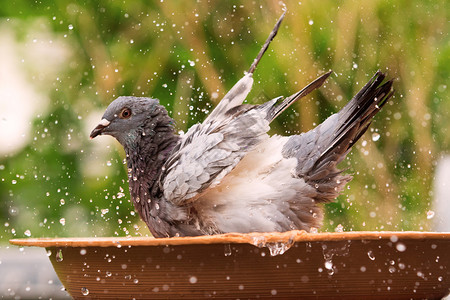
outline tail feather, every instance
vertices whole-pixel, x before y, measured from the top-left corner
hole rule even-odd
[[[382,84],[385,77],[379,70],[372,78],[352,99],[338,114],[338,124],[342,124],[334,134],[334,138],[327,148],[320,156],[314,164],[313,169],[319,165],[323,159],[327,157],[332,152],[343,154],[347,154],[348,150],[355,144],[368,128],[374,116],[385,104],[393,94],[392,86],[393,82],[392,79]]]
[[[330,117],[314,129],[300,135],[292,136],[284,146],[282,152],[284,157],[294,157],[298,160],[296,171],[297,175],[316,190],[315,202],[329,202],[339,195],[346,183],[352,179],[352,175],[345,175],[337,166],[349,152],[351,148],[365,132],[370,124],[373,117],[389,99],[393,95],[392,80],[383,83],[385,75],[378,71],[373,78],[352,98],[343,109]]]

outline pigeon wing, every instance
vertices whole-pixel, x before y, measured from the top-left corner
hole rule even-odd
[[[252,106],[243,104],[235,107],[220,115],[219,119],[195,125],[181,139],[164,165],[162,171],[160,179],[160,186],[166,199],[177,205],[181,205],[193,201],[206,189],[217,185],[225,175],[229,173],[246,154],[262,141],[268,137],[269,122],[266,118],[269,105]],[[272,104],[276,99],[268,102]]]

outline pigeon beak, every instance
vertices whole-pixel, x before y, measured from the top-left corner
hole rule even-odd
[[[104,118],[100,121],[100,122],[94,129],[90,134],[90,139],[92,139],[99,135],[101,135],[103,131],[110,123],[111,122]]]

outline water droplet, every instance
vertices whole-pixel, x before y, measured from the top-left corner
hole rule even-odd
[[[133,282],[135,284],[139,283],[139,280],[138,279],[134,279]]]
[[[56,261],[58,262],[62,262],[63,260],[63,256],[61,248],[60,250],[59,248],[56,254]]]
[[[31,231],[29,230],[27,230],[23,233],[28,237],[32,236],[31,235]]]
[[[111,161],[107,161],[106,164],[108,167],[112,166],[112,165]]]
[[[62,218],[59,220],[60,224],[64,226],[65,224],[65,220],[66,222],[65,218]]]
[[[231,245],[229,244],[225,244],[224,247],[225,247],[224,251],[224,255],[226,256],[230,256],[232,253],[231,249]]]
[[[109,211],[109,209],[105,208],[106,209],[101,209],[101,214],[103,214],[103,215],[108,213]]]
[[[329,275],[333,275],[334,273],[334,266],[331,260],[326,260],[324,264],[326,270]]]
[[[406,246],[402,243],[397,243],[396,245],[396,249],[400,252],[404,252],[406,250]]]
[[[380,139],[380,134],[375,132],[372,134],[372,140],[376,142],[377,141]]]
[[[431,219],[435,216],[435,212],[431,210],[430,209],[427,213],[427,219]]]
[[[73,30],[73,28],[74,28],[72,24],[69,24],[68,27],[69,30]]]
[[[370,260],[373,260],[371,261],[375,260],[375,257],[372,251],[371,250],[367,252],[367,254]]]
[[[285,253],[294,243],[294,235],[293,235],[291,236],[290,236],[289,240],[285,242],[273,242],[267,243],[264,236],[259,236],[253,237],[252,242],[252,244],[260,248],[265,247],[269,249],[271,256],[281,255]]]
[[[290,241],[286,242],[280,242],[270,243],[266,243],[266,247],[269,249],[271,256],[275,256],[284,254],[290,247],[294,244],[293,241]]]
[[[111,277],[112,275],[112,273],[108,271],[107,270],[106,275],[107,277]]]
[[[335,232],[343,232],[344,230],[343,231],[343,226],[340,224],[339,223],[335,229]]]
[[[17,182],[17,180],[12,180],[12,184],[16,184]]]
[[[83,287],[82,286],[81,291],[82,295],[86,296],[89,295],[89,290],[87,288]]]
[[[189,278],[189,282],[192,284],[198,283],[197,282],[197,277],[196,276],[192,276]]]
[[[309,20],[308,23],[309,25],[313,25],[314,23],[314,21],[313,20]]]
[[[52,253],[51,250],[47,250],[46,253],[47,256],[50,257]]]
[[[60,199],[60,205],[64,205],[65,204],[65,200],[64,199]]]
[[[80,250],[80,255],[85,255],[87,252],[87,250],[83,248],[81,249]]]

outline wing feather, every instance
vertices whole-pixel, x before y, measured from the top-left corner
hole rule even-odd
[[[269,128],[269,122],[266,118],[268,109],[261,106],[246,106],[245,111],[233,108],[234,114],[227,113],[223,115],[218,123],[200,124],[188,132],[181,140],[165,164],[160,178],[160,182],[165,198],[178,206],[193,201],[207,188],[215,185],[227,174],[231,171],[244,156],[263,140],[267,138],[267,132]]]

